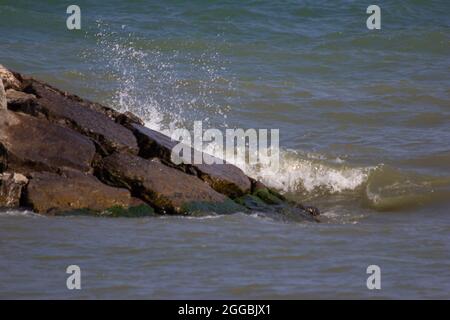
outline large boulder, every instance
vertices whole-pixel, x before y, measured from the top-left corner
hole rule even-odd
[[[0,207],[4,207],[13,208],[20,206],[20,200],[22,192],[22,188],[28,183],[28,179],[24,176],[20,174],[9,172],[0,173]]]
[[[87,172],[91,171],[91,165],[96,151],[93,142],[88,138],[68,128],[40,119],[35,118],[31,116],[6,110],[0,110],[0,172],[7,169],[25,174],[35,171],[51,171],[55,172],[69,168]]]
[[[118,208],[128,209],[145,206],[142,202],[137,199],[133,198],[128,190],[116,188],[101,183],[98,179],[91,175],[75,171],[66,171],[61,175],[47,172],[33,173],[27,187],[25,194],[25,203],[29,205],[35,212],[46,214],[58,214],[83,210],[83,211],[98,212],[109,211],[113,213],[117,212]],[[151,213],[153,210],[149,207],[147,212]]]
[[[130,154],[120,153],[116,153],[103,159],[102,163],[99,169],[99,173],[104,181],[117,186],[126,187],[141,198],[147,201],[161,213],[172,214],[186,214],[200,212],[230,213],[243,210],[243,208],[224,195],[217,192],[210,187],[203,181],[192,175],[188,175],[179,170],[167,166],[156,160],[148,160]]]
[[[33,94],[38,98],[32,106],[26,105],[24,109],[20,109],[19,105],[16,110],[34,114],[44,114],[51,121],[61,123],[74,129],[96,141],[106,154],[116,151],[125,151],[137,154],[139,149],[135,138],[132,132],[118,123],[117,124],[111,116],[117,113],[110,110],[111,118],[107,113],[108,109],[96,104],[85,101],[76,96],[68,94],[31,78],[25,81],[25,92]]]
[[[250,192],[251,187],[251,183],[249,179],[242,170],[235,166],[228,163],[216,163],[214,164],[184,164],[177,167],[187,172],[195,174],[210,185],[213,189],[230,197],[235,198],[241,196]],[[162,159],[167,163],[173,165],[171,159],[172,150],[179,143],[165,135],[138,124],[131,124],[130,128],[134,133],[138,140],[140,148],[140,155],[146,158],[157,157]],[[190,148],[193,160],[193,153],[201,152]]]

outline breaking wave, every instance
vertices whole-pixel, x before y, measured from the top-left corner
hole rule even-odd
[[[104,66],[104,77],[115,84],[110,98],[105,101],[120,111],[131,111],[145,120],[146,126],[170,136],[171,132],[178,128],[191,128],[194,121],[201,120],[205,126],[228,128],[227,119],[230,107],[227,101],[216,101],[217,92],[234,92],[233,81],[222,75],[226,69],[224,60],[216,51],[208,49],[199,56],[194,57],[177,49],[171,50],[161,48],[157,42],[142,40],[135,36],[121,37],[120,33],[111,31],[107,25],[99,22],[97,31],[92,34],[98,46],[84,55],[97,65]],[[303,152],[299,150],[281,149],[279,170],[275,171],[270,167],[245,165],[245,161],[238,160],[233,163],[242,169],[246,174],[286,193],[306,195],[310,198],[347,192],[359,195],[367,206],[379,210],[394,210],[450,196],[449,187],[450,181],[428,177],[409,175],[380,164],[373,166],[355,166],[341,159]],[[221,151],[216,150],[215,145],[205,145],[205,151],[221,158]]]

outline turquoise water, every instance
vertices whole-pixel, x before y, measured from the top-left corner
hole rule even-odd
[[[69,297],[106,298],[132,297],[149,298],[334,298],[386,297],[391,298],[449,298],[450,112],[450,4],[446,1],[378,1],[382,11],[382,30],[370,32],[366,27],[368,1],[214,1],[110,1],[106,4],[96,1],[76,1],[82,12],[82,31],[66,30],[66,2],[48,1],[2,1],[0,5],[0,63],[92,100],[137,113],[146,120],[147,126],[165,132],[178,127],[191,127],[195,120],[204,120],[204,126],[221,128],[280,128],[281,168],[277,173],[267,168],[247,167],[246,172],[298,200],[321,208],[324,223],[319,226],[287,223],[255,215],[193,219],[172,218],[127,220],[104,220],[85,218],[46,218],[7,210],[0,215],[0,267],[0,297],[24,298]],[[86,269],[86,287],[77,294],[66,290],[64,265],[77,264]],[[365,288],[365,268],[370,264],[379,264],[383,273],[383,289],[376,293]],[[121,240],[112,237],[120,232]]]

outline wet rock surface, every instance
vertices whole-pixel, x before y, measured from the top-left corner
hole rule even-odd
[[[101,175],[103,179],[111,184],[127,188],[148,202],[160,212],[168,214],[184,214],[194,211],[210,211],[218,213],[230,213],[245,210],[222,194],[218,193],[201,180],[194,176],[188,175],[178,170],[164,165],[158,161],[145,159],[125,153],[121,154],[117,153],[103,159],[100,167]]]
[[[33,80],[29,80],[26,91],[37,96],[36,102],[31,109],[29,108],[20,111],[35,113],[43,113],[50,121],[61,123],[72,128],[77,131],[92,138],[100,146],[108,153],[116,151],[126,151],[137,154],[138,150],[137,142],[132,132],[123,126],[115,122],[103,112],[99,112],[100,106],[86,102],[75,96],[66,94],[43,83]]]
[[[8,70],[0,65],[0,207],[25,207],[42,214],[58,215],[89,214],[112,217],[132,217],[159,214],[225,214],[237,212],[265,212],[286,216],[293,216],[301,221],[317,221],[318,209],[289,201],[276,191],[245,175],[243,171],[230,164],[196,164],[173,162],[171,149],[179,143],[171,138],[143,126],[143,121],[130,112],[121,113],[108,107],[72,95],[39,81]],[[204,156],[199,151],[189,148],[193,160],[195,155]]]
[[[75,171],[69,171],[61,174],[57,174],[46,172],[40,172],[31,174],[24,201],[28,205],[36,212],[48,214],[55,214],[62,211],[68,212],[78,210],[83,210],[88,209],[95,212],[100,212],[114,208],[127,208],[139,206],[143,204],[132,197],[128,190],[116,188],[101,183],[98,179],[91,175]]]
[[[248,177],[244,174],[242,170],[235,166],[227,163],[218,164],[216,160],[214,164],[184,164],[177,166],[173,164],[171,158],[173,148],[179,143],[167,136],[153,130],[137,124],[132,124],[131,128],[135,134],[138,140],[142,156],[146,158],[157,157],[163,159],[167,163],[187,172],[197,175],[201,179],[208,183],[215,190],[228,196],[233,198],[241,196],[249,192],[251,187],[251,183]],[[191,159],[195,159],[195,153],[201,153],[189,147],[191,151]]]
[[[96,151],[93,142],[86,137],[74,131],[59,125],[55,124],[24,114],[4,110],[0,112],[0,163],[7,168],[26,175],[31,172],[36,171],[48,171],[55,172],[69,168],[79,170],[83,172],[88,172],[92,170],[91,165]]]

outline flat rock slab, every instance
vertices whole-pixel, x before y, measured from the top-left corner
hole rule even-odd
[[[210,185],[213,189],[230,197],[235,198],[241,196],[250,192],[251,186],[251,182],[241,169],[233,165],[226,163],[217,163],[213,164],[188,164],[184,171],[195,172],[199,177]],[[136,136],[141,150],[141,155],[146,158],[157,157],[171,163],[171,156],[173,148],[179,143],[165,135],[140,125],[132,123],[131,128]],[[194,159],[194,153],[200,152],[191,148],[192,158],[190,159]]]
[[[104,113],[99,111],[100,107],[96,104],[90,103],[72,95],[67,94],[33,79],[29,79],[25,92],[33,94],[37,96],[35,107],[31,112],[39,112],[45,114],[49,120],[61,122],[92,138],[108,152],[119,151],[126,151],[137,154],[139,150],[136,140],[132,132],[109,117]],[[21,111],[27,112],[26,109]]]
[[[138,194],[140,198],[145,200],[161,213],[174,214],[187,214],[201,212],[229,213],[246,210],[224,195],[217,192],[210,187],[203,181],[192,175],[188,175],[179,170],[167,166],[159,162],[145,159],[129,154],[122,154],[116,153],[103,159],[100,170],[104,180],[115,185],[125,187],[133,191],[134,194]]]
[[[25,201],[35,212],[46,214],[55,214],[67,212],[71,212],[75,210],[103,211],[108,210],[118,210],[115,208],[128,208],[143,204],[133,198],[128,190],[111,187],[102,183],[92,175],[71,171],[61,175],[47,172],[33,173],[27,187]]]
[[[91,165],[96,151],[93,142],[88,138],[68,128],[40,119],[27,115],[4,110],[0,110],[0,171],[8,169],[25,175],[34,171],[51,171],[55,172],[60,170],[69,168],[87,172],[92,170]]]

